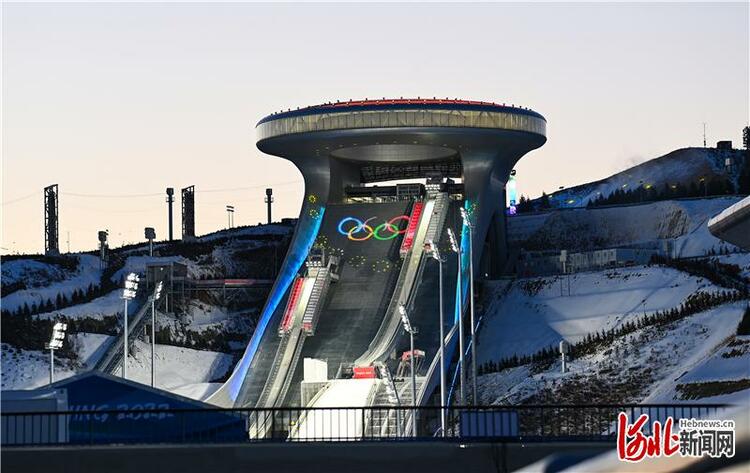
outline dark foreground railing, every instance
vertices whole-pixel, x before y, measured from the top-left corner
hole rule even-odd
[[[3,446],[50,445],[66,444],[77,445],[180,443],[291,442],[330,441],[407,441],[432,439],[467,442],[472,441],[595,441],[612,442],[616,439],[618,414],[624,411],[631,423],[643,413],[650,417],[642,432],[649,435],[653,420],[663,421],[672,416],[676,425],[680,418],[718,418],[728,405],[595,405],[583,406],[545,405],[466,407],[445,408],[445,433],[441,428],[441,408],[435,407],[295,408],[253,409],[147,409],[132,407],[125,410],[109,410],[19,413],[2,413],[1,437]]]

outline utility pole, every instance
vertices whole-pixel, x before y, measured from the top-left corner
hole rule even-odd
[[[123,290],[122,299],[124,299],[124,340],[123,355],[122,368],[121,372],[124,379],[127,379],[127,366],[129,354],[128,353],[129,346],[128,337],[128,301],[133,299],[136,295],[139,281],[138,275],[134,273],[130,273],[127,277],[125,282],[125,286]]]
[[[166,189],[167,198],[166,196],[166,201],[168,204],[168,237],[170,242],[173,241],[173,214],[174,192],[174,188],[170,187]]]
[[[50,350],[50,367],[49,380],[50,386],[54,381],[54,350],[62,348],[65,337],[65,332],[67,328],[67,324],[62,322],[58,322],[53,325],[53,330],[50,341],[45,344],[45,348]]]
[[[445,410],[446,400],[445,350],[444,317],[443,286],[443,264],[445,260],[441,256],[439,250],[432,240],[428,242],[432,252],[432,258],[436,260],[439,266],[439,326],[440,348],[439,354],[440,358],[440,395],[441,417],[441,436],[445,438],[446,422],[446,414]],[[449,235],[451,239],[451,244],[455,249],[455,237],[450,229],[448,229]]]

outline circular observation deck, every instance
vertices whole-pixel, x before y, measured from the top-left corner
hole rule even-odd
[[[293,160],[315,156],[329,156],[349,161],[382,162],[403,162],[436,161],[457,158],[465,151],[489,152],[502,149],[524,153],[541,146],[546,140],[546,120],[542,115],[530,109],[488,102],[444,99],[383,99],[329,103],[276,113],[263,118],[256,126],[258,147],[261,151]]]

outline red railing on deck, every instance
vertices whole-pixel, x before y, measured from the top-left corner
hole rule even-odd
[[[304,281],[304,277],[297,277],[294,281],[281,323],[279,329],[279,334],[282,335],[289,330],[291,323],[294,310],[299,300],[301,294]]]
[[[415,201],[404,236],[400,250],[401,257],[404,257],[413,246],[415,235],[424,206],[424,202],[420,201]]]

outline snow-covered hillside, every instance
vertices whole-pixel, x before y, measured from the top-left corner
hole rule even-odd
[[[486,403],[512,404],[521,402],[556,403],[612,403],[635,402],[658,403],[693,402],[750,403],[750,384],[740,385],[740,390],[728,383],[718,383],[706,391],[703,397],[685,397],[680,390],[680,386],[700,385],[712,381],[742,381],[750,383],[750,357],[749,353],[728,359],[715,354],[727,345],[746,338],[733,336],[746,304],[742,302],[726,305],[662,327],[649,327],[616,341],[606,348],[578,359],[573,359],[568,365],[569,371],[563,374],[559,361],[541,370],[529,364],[479,376],[481,402]]]
[[[711,217],[739,200],[737,196],[703,199],[689,199],[614,207],[560,210],[534,214],[519,214],[508,219],[509,240],[530,250],[550,250],[555,249],[582,250],[629,245],[652,245],[660,248],[667,242],[674,248],[673,257],[684,257],[703,256],[712,249],[716,251],[725,248],[731,251],[737,250],[734,246],[723,242],[709,233],[706,223]]]
[[[562,277],[520,279],[514,282],[506,296],[501,296],[505,290],[498,288],[484,316],[484,324],[478,344],[478,358],[480,363],[513,355],[531,354],[540,349],[553,345],[564,339],[571,343],[581,340],[586,334],[613,328],[648,313],[677,307],[691,294],[699,290],[710,291],[720,289],[704,279],[700,279],[670,268],[653,266],[623,268],[614,270],[580,273]]]
[[[232,356],[227,354],[165,345],[157,345],[155,353],[156,363],[156,386],[168,390],[172,390],[183,387],[192,387],[196,383],[208,383],[224,376],[228,370],[232,368]],[[129,361],[128,368],[128,378],[146,384],[150,383],[151,364],[150,345],[139,340],[135,345],[133,354]]]
[[[70,298],[75,290],[85,291],[89,286],[97,286],[100,281],[101,274],[99,257],[85,254],[80,254],[76,256],[78,262],[75,271],[67,271],[58,265],[37,261],[33,259],[16,259],[2,263],[2,282],[4,286],[19,282],[23,282],[27,287],[2,297],[2,309],[8,311],[14,311],[26,303],[29,307],[33,304],[39,305],[48,300],[54,301],[58,294]]]
[[[232,366],[232,356],[227,354],[165,345],[156,345],[156,378],[158,387],[192,397],[199,398],[212,389],[211,382],[224,376]],[[2,389],[31,389],[45,385],[49,382],[49,353],[39,351],[21,350],[2,344]],[[84,371],[94,365],[111,341],[111,337],[98,334],[76,334],[70,341],[78,350],[81,365],[75,365],[64,359],[56,359],[55,379],[60,380]],[[150,345],[137,340],[128,365],[128,378],[149,385],[151,368]],[[199,385],[202,389],[195,389]]]
[[[70,319],[86,318],[87,317],[98,319],[108,316],[117,316],[121,315],[124,308],[122,297],[122,290],[118,289],[112,291],[104,296],[97,298],[90,302],[75,305],[65,308],[39,314],[34,317],[42,319],[53,319],[61,316]],[[132,314],[138,309],[134,304],[130,304],[128,312]]]
[[[742,150],[718,150],[714,148],[683,148],[645,162],[598,181],[580,185],[550,194],[550,203],[555,207],[563,208],[570,207],[585,207],[589,201],[600,196],[607,196],[619,189],[630,190],[644,185],[659,189],[667,185],[681,184],[685,185],[703,178],[707,180],[731,178],[725,167],[725,159],[732,158],[736,168],[744,158]]]
[[[559,360],[549,365],[531,363],[480,376],[481,401],[485,403],[650,402],[750,402],[750,340],[736,335],[737,326],[747,306],[746,300],[722,305],[669,323],[649,326],[637,330],[570,362],[569,372],[561,374]],[[555,277],[516,280],[508,292],[499,284],[489,291],[489,305],[484,316],[477,349],[480,364],[514,355],[528,355],[564,340],[574,343],[583,339],[587,334],[605,331],[659,310],[675,308],[696,291],[712,292],[725,290],[706,281],[669,268],[653,266],[628,268],[571,275],[569,296],[567,278]]]
[[[191,242],[156,243],[153,257],[147,256],[147,245],[139,244],[110,250],[110,269],[104,273],[99,269],[99,257],[84,254],[76,255],[77,261],[67,255],[53,258],[34,256],[15,256],[2,264],[2,293],[3,326],[12,329],[2,333],[2,389],[31,389],[47,384],[49,375],[49,353],[43,350],[51,318],[70,322],[64,350],[56,355],[56,380],[91,369],[110,347],[114,339],[111,335],[121,330],[123,303],[120,285],[127,274],[133,272],[144,278],[148,264],[180,263],[186,265],[188,278],[192,280],[234,278],[271,279],[285,254],[293,227],[289,223],[237,228],[199,237]],[[210,394],[234,364],[235,358],[244,348],[255,326],[255,320],[265,300],[264,288],[235,292],[208,289],[182,291],[182,286],[177,286],[179,290],[170,296],[170,313],[165,313],[166,306],[157,306],[157,341],[164,342],[157,345],[157,386],[193,398],[202,398]],[[129,377],[139,382],[150,382],[150,349],[139,332],[129,360]],[[146,295],[143,283],[138,297],[127,306],[131,317],[141,308]],[[29,329],[25,323],[36,331],[32,342],[24,335]],[[48,299],[53,302],[40,308],[39,303]],[[74,291],[85,292],[74,298],[69,297]],[[25,303],[29,309],[17,312]]]

